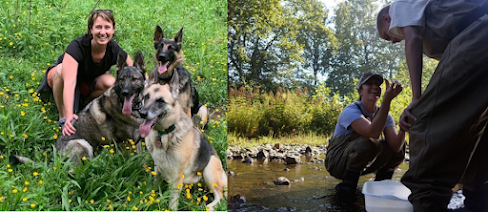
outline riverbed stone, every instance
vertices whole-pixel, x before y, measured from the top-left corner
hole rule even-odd
[[[286,164],[296,164],[300,163],[300,157],[296,156],[287,156],[285,160]]]
[[[286,177],[280,176],[282,177],[279,177],[272,182],[276,185],[290,185],[291,182]]]

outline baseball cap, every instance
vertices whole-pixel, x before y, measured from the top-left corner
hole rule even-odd
[[[383,78],[380,74],[372,72],[368,72],[370,73],[365,73],[360,79],[358,83],[358,87],[356,88],[360,89],[363,84],[367,82],[370,78],[376,78],[380,81],[380,85],[384,82]]]

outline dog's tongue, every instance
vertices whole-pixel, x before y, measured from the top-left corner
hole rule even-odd
[[[163,62],[159,62],[158,70],[159,74],[162,74],[167,71],[167,66],[169,62],[169,61],[163,64],[161,63]]]
[[[141,125],[139,127],[139,131],[142,138],[145,138],[149,133],[151,129],[152,124],[153,124],[156,119],[150,120],[145,119]]]
[[[125,97],[123,106],[122,113],[125,115],[130,115],[132,112],[132,102],[135,96],[134,94],[133,96],[129,97]]]

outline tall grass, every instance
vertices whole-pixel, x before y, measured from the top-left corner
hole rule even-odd
[[[87,17],[97,1],[49,0],[16,1],[0,0],[0,84],[0,210],[167,210],[169,197],[168,182],[155,179],[152,159],[146,151],[141,155],[134,154],[131,143],[127,147],[107,146],[98,151],[94,159],[86,160],[81,168],[74,168],[75,173],[70,174],[71,164],[63,161],[53,148],[56,139],[60,132],[56,122],[58,115],[54,103],[42,104],[35,93],[47,67],[63,52],[71,40],[83,35],[86,31]],[[225,109],[227,84],[226,51],[226,38],[227,2],[223,0],[185,0],[179,1],[118,0],[114,1],[101,1],[96,9],[111,9],[114,13],[116,24],[115,40],[132,58],[139,49],[143,52],[148,72],[155,66],[152,40],[156,25],[160,25],[167,37],[173,37],[180,28],[184,27],[183,46],[185,57],[184,65],[190,72],[200,95],[200,101],[214,108]],[[185,185],[180,196],[179,210],[206,210],[205,202],[213,200],[212,192],[202,183],[195,185]],[[211,120],[204,134],[216,149],[226,169],[227,129],[227,118],[223,115]],[[39,162],[35,165],[30,164],[11,166],[7,157],[12,154],[18,154],[30,157]],[[215,209],[226,210],[226,202],[222,201]]]

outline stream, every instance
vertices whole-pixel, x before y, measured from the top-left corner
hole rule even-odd
[[[341,181],[329,175],[324,166],[324,163],[308,162],[311,160],[316,161],[325,158],[325,155],[310,157],[301,156],[302,164],[286,165],[281,163],[265,161],[253,159],[253,163],[242,163],[241,160],[228,159],[228,171],[234,173],[229,178],[228,194],[229,200],[229,204],[228,211],[240,212],[261,211],[298,211],[302,212],[311,211],[344,212],[364,212],[364,196],[361,192],[362,187],[366,181],[374,180],[374,174],[365,175],[360,177],[356,193],[356,197],[353,201],[346,203],[337,200],[335,196],[335,185]],[[454,194],[454,195],[448,208],[457,208],[462,206],[464,198],[460,192]],[[402,163],[396,170],[392,180],[399,181],[408,168],[408,164]],[[272,181],[282,176],[287,178],[293,182],[289,185],[275,185]],[[232,198],[237,195],[245,197],[247,203],[239,205],[232,202]]]

